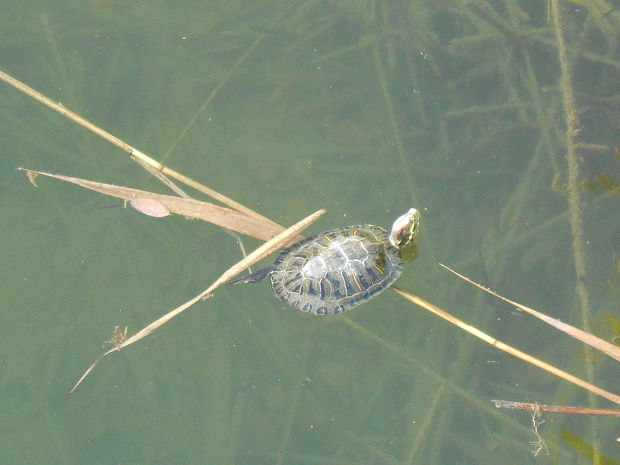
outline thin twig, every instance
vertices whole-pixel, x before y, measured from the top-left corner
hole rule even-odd
[[[320,210],[302,220],[263,244],[246,257],[228,269],[212,284],[205,290],[193,298],[171,311],[162,316],[116,346],[98,357],[84,373],[73,387],[69,393],[73,393],[76,389],[102,359],[113,352],[118,351],[140,340],[171,320],[178,315],[198,302],[210,298],[215,290],[250,266],[264,258],[271,253],[279,248],[291,238],[298,234],[304,229],[317,220],[325,213],[325,210]]]
[[[230,207],[247,215],[269,222],[273,222],[260,214],[229,198],[176,171],[169,168],[158,162],[152,158],[96,125],[70,110],[64,107],[61,103],[55,102],[48,97],[0,70],[0,80],[4,81],[22,92],[40,102],[83,127],[96,134],[129,154],[132,159],[138,159],[164,174],[181,182]]]
[[[579,340],[619,361],[620,361],[620,347],[610,343],[590,333],[563,322],[562,321],[548,316],[542,313],[511,300],[484,286],[457,272],[444,264],[438,264],[457,276],[484,291],[514,306],[520,310],[526,312],[574,338]]]
[[[570,406],[563,406],[549,405],[534,403],[527,403],[504,400],[491,400],[497,408],[513,409],[531,411],[535,411],[537,410],[554,413],[577,414],[620,417],[620,410],[606,409],[585,408]]]
[[[568,373],[503,342],[492,337],[474,327],[455,317],[444,310],[414,295],[394,286],[390,288],[408,300],[453,324],[475,336],[500,350],[510,354],[542,369],[552,374],[609,400],[620,405],[620,396],[612,393],[596,386]]]

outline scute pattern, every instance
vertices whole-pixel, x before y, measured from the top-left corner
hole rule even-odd
[[[303,311],[321,315],[338,313],[354,307],[387,289],[402,274],[403,264],[398,249],[390,244],[388,234],[383,228],[372,225],[356,225],[329,231],[310,237],[295,244],[281,253],[275,263],[270,278],[274,295],[281,300]]]

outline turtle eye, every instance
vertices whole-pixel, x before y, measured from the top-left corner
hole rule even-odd
[[[418,235],[421,215],[418,210],[412,207],[408,212],[401,216],[394,222],[390,236],[390,241],[392,245],[400,249],[412,243]]]

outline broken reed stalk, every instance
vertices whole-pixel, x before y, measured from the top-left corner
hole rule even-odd
[[[40,175],[57,179],[84,187],[111,197],[115,197],[128,202],[141,213],[149,214],[137,208],[133,202],[147,200],[153,201],[165,208],[168,213],[172,213],[186,217],[206,221],[221,227],[228,231],[232,231],[265,241],[272,238],[284,230],[282,226],[275,227],[273,222],[266,222],[237,211],[199,200],[161,194],[130,188],[92,181],[84,179],[38,171],[20,167],[19,170],[25,171],[31,183],[36,186],[35,178]],[[294,241],[301,240],[302,236],[297,236]]]
[[[609,400],[620,405],[620,396],[605,390],[574,376],[503,342],[496,339],[455,317],[444,310],[412,294],[397,287],[393,286],[390,288],[403,297],[415,304],[425,309],[484,341],[498,349],[523,360],[567,381],[572,383]]]
[[[439,263],[439,265],[464,280],[484,291],[514,306],[518,309],[527,313],[543,321],[557,329],[582,342],[619,361],[620,361],[620,347],[610,343],[590,333],[563,322],[562,321],[548,316],[542,313],[511,300],[484,286],[457,272],[444,264]]]
[[[163,165],[149,156],[65,107],[60,103],[55,102],[48,97],[0,70],[0,79],[23,93],[36,100],[92,132],[121,149],[129,154],[132,159],[137,159],[168,176],[175,179],[231,208],[266,222],[274,223],[267,218],[237,202],[229,198],[174,170]]]
[[[559,406],[534,403],[527,403],[504,400],[491,400],[497,408],[501,408],[521,410],[532,411],[542,411],[554,413],[579,414],[620,417],[620,410],[602,409],[585,408],[569,406]]]
[[[263,244],[243,259],[228,269],[212,284],[205,290],[193,298],[171,311],[167,313],[142,329],[135,334],[123,341],[97,358],[82,375],[70,391],[72,394],[76,389],[102,359],[113,352],[118,351],[142,339],[178,315],[198,302],[210,298],[215,290],[234,277],[255,263],[261,260],[288,242],[290,238],[296,236],[303,230],[316,221],[325,214],[326,210],[319,210],[305,218]]]

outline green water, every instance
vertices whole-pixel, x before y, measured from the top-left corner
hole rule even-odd
[[[0,68],[164,163],[287,226],[321,207],[329,211],[311,232],[364,222],[386,226],[413,205],[424,212],[418,259],[409,265],[398,284],[489,333],[585,379],[590,363],[595,383],[618,394],[618,366],[605,356],[588,357],[580,344],[459,281],[436,265],[443,262],[524,304],[583,328],[582,312],[575,294],[574,254],[565,191],[564,129],[553,35],[543,5],[475,2],[277,2],[133,2],[95,0],[50,2],[1,2]],[[104,350],[115,326],[128,326],[130,334],[200,292],[241,256],[235,241],[215,226],[174,216],[158,220],[118,207],[119,201],[58,181],[40,178],[36,190],[16,168],[20,166],[131,187],[169,193],[120,150],[0,82],[0,296],[0,435],[0,464],[467,464],[592,463],[562,437],[579,437],[610,459],[620,460],[618,420],[546,415],[540,430],[550,455],[534,458],[529,413],[494,409],[491,399],[583,406],[593,405],[582,390],[500,352],[388,292],[346,314],[323,319],[292,310],[273,298],[267,284],[224,289],[125,351],[104,360],[74,394],[67,393],[84,370]],[[608,340],[618,336],[620,203],[610,184],[620,179],[620,162],[610,150],[582,151],[584,235],[591,331]],[[576,61],[574,79],[581,114],[582,141],[618,148],[617,33],[620,16],[573,8],[566,11],[568,43],[591,54]],[[198,112],[215,88],[219,90],[203,113]],[[519,41],[508,31],[520,31],[528,40]]]

